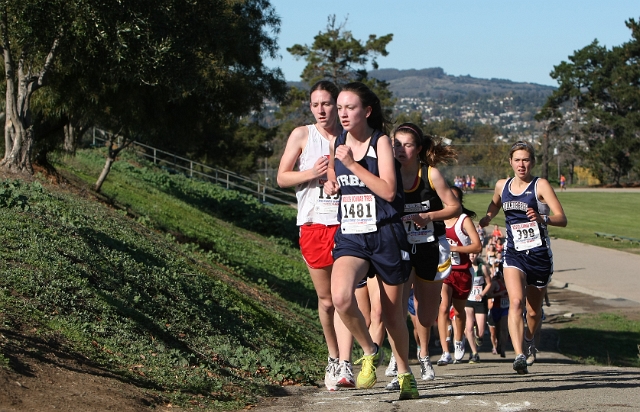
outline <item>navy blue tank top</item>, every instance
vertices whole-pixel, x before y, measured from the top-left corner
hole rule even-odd
[[[550,210],[549,206],[538,199],[537,192],[537,187],[538,177],[534,177],[533,179],[522,193],[517,195],[512,193],[510,189],[513,178],[508,179],[501,194],[502,206],[505,216],[507,236],[507,248],[515,248],[514,239],[521,239],[529,234],[522,231],[512,231],[512,225],[516,224],[529,223],[530,221],[526,214],[527,208],[531,208],[535,211],[542,215],[548,215]],[[536,222],[539,231],[542,244],[533,248],[532,251],[547,249],[550,244],[548,236],[547,226]]]
[[[404,209],[404,193],[400,171],[400,163],[394,158],[396,178],[396,194],[395,198],[392,202],[388,202],[378,196],[374,195],[375,197],[377,223],[387,223],[393,221],[401,221],[400,217],[403,213]],[[341,195],[373,194],[372,190],[366,187],[364,183],[337,159],[335,159],[334,165],[337,181],[340,187]],[[377,155],[377,143],[379,138],[385,134],[378,130],[374,130],[370,140],[368,149],[364,157],[356,162],[373,174],[379,177],[379,173]],[[345,129],[335,141],[335,150],[346,142],[347,131]],[[340,207],[337,220],[342,221],[342,207]]]

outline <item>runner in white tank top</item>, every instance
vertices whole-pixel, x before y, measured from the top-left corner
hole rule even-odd
[[[325,385],[329,391],[338,390],[340,380],[344,377],[344,386],[355,386],[350,364],[353,338],[338,316],[334,316],[335,312],[331,292],[331,274],[333,263],[331,252],[334,242],[334,234],[338,227],[337,213],[338,199],[324,195],[323,187],[329,162],[328,158],[330,144],[342,130],[338,118],[336,101],[339,90],[332,82],[320,81],[310,89],[310,108],[316,120],[316,125],[296,127],[289,137],[278,169],[277,182],[280,187],[295,187],[298,200],[298,214],[297,223],[300,228],[300,248],[318,296],[318,311],[329,353],[329,359],[325,376]]]

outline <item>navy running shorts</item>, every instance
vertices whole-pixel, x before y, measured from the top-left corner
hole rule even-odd
[[[511,248],[507,248],[504,254],[504,268],[516,268],[525,274],[526,282],[527,285],[533,285],[539,288],[546,287],[551,280],[553,272],[553,258],[550,249],[543,249],[535,252],[531,250],[523,251],[517,251]]]
[[[339,229],[335,235],[335,245],[332,253],[335,261],[344,256],[351,256],[363,259],[370,263],[369,274],[374,273],[378,275],[385,284],[396,285],[405,283],[408,279],[411,271],[410,248],[402,222],[398,221],[384,224],[379,224],[376,232],[361,234],[344,234]]]

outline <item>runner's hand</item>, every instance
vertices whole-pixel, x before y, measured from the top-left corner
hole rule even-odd
[[[323,176],[326,175],[329,163],[329,160],[324,156],[318,159],[315,163],[313,167],[314,178],[318,178]]]

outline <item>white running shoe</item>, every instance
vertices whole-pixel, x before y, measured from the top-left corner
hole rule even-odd
[[[535,346],[534,340],[528,341],[525,337],[524,342],[524,353],[526,357],[526,360],[527,366],[532,366],[536,360],[536,356],[537,350]]]
[[[421,366],[421,376],[422,380],[434,380],[435,378],[435,372],[433,367],[430,361],[430,356],[426,356],[422,358],[419,358]]]
[[[454,341],[454,346],[455,350],[454,355],[454,363],[458,363],[461,362],[465,354],[465,342],[463,338],[463,341]]]
[[[353,375],[352,364],[347,361],[342,361],[339,366],[337,377],[337,387],[344,387],[351,388],[355,387],[355,380]]]
[[[396,360],[393,354],[392,354],[390,359],[389,364],[385,371],[385,375],[389,377],[392,377],[397,376],[397,365]]]
[[[449,352],[446,352],[442,354],[441,358],[437,361],[437,365],[440,366],[444,366],[453,363],[453,360]]]
[[[334,391],[338,390],[338,372],[340,368],[339,359],[335,359],[330,357],[328,359],[328,364],[325,370],[325,380],[324,380],[326,388],[330,391]]]
[[[392,381],[385,386],[385,389],[391,391],[399,391],[400,389],[400,384],[397,376],[393,378]]]

